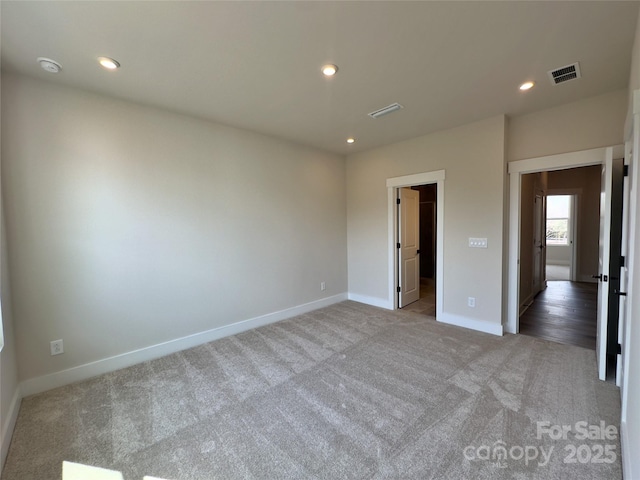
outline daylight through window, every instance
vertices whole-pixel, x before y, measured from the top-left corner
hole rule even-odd
[[[547,197],[547,210],[546,241],[548,245],[569,245],[570,208],[571,204],[571,196],[567,195],[555,195]]]

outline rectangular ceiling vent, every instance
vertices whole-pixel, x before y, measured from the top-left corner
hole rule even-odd
[[[577,61],[576,63],[552,70],[548,72],[549,79],[553,85],[555,85],[580,78],[581,78],[580,67]]]
[[[398,103],[394,103],[394,104],[389,105],[373,112],[369,113],[368,115],[373,118],[378,118],[396,111],[404,107]]]

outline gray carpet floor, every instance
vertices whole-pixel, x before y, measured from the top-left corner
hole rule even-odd
[[[438,323],[432,318],[410,312],[392,312],[349,301],[86,381],[24,398],[2,478],[6,480],[60,479],[63,460],[122,471],[126,480],[141,480],[144,475],[176,480],[201,479],[621,479],[620,440],[581,440],[575,422],[619,426],[619,390],[613,385],[596,380],[595,352],[516,334],[499,337]],[[546,434],[538,435],[538,422],[572,427],[564,438],[554,439]],[[493,456],[503,450],[507,457]]]

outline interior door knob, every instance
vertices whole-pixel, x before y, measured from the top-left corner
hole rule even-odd
[[[591,278],[598,279],[598,280],[602,281],[602,274],[598,274],[600,275],[592,275]]]

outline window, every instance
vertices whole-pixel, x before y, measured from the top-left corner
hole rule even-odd
[[[546,234],[546,241],[548,245],[569,245],[569,229],[570,221],[571,199],[571,195],[555,195],[547,197],[547,211]]]

